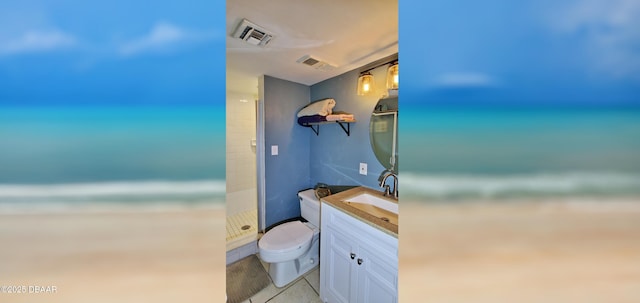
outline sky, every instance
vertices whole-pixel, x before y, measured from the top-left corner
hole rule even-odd
[[[516,1],[502,0],[470,1],[452,0],[448,1],[400,1],[400,25],[399,44],[401,65],[402,105],[553,105],[601,106],[640,105],[640,17],[640,0],[574,0],[562,1],[538,0]],[[0,4],[0,105],[175,104],[223,104],[224,94],[225,1],[129,1],[84,1],[72,0],[50,1],[5,1]]]
[[[502,0],[470,1],[452,0],[448,1],[412,1],[410,5],[401,0],[400,9],[400,58],[402,66],[400,99],[402,105],[437,105],[450,104],[466,106],[486,105],[513,106],[549,105],[556,106],[597,106],[640,105],[640,0],[577,0],[559,1],[539,0],[517,1]]]
[[[22,1],[4,0],[0,5],[0,105],[132,105],[165,104],[198,105],[224,104],[224,25],[224,1],[199,0],[186,2],[176,1],[80,1],[76,0],[44,1],[30,0]]]

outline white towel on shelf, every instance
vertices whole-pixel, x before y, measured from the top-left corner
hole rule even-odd
[[[307,116],[318,115],[326,116],[332,114],[332,109],[335,107],[336,103],[334,99],[328,98],[322,100],[316,101],[304,107],[297,113],[297,117]]]
[[[327,115],[326,117],[327,121],[333,121],[354,120],[354,115],[352,114],[339,114],[335,115]]]

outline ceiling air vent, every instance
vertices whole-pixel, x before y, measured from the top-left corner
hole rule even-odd
[[[251,22],[246,19],[243,19],[232,35],[233,37],[238,38],[245,41],[250,44],[263,47],[267,45],[271,40],[273,36],[269,31]]]
[[[302,62],[302,63],[307,65],[312,66],[320,62],[319,60],[309,57],[303,61]]]
[[[306,55],[295,61],[312,67],[319,70],[328,71],[335,69],[336,67],[332,65],[317,58],[311,57],[310,55]]]

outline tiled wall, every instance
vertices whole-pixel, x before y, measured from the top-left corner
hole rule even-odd
[[[257,241],[254,240],[246,244],[226,252],[226,264],[228,265],[235,262],[240,260],[248,256],[258,253],[259,250],[257,245]]]
[[[226,203],[227,215],[231,216],[248,210],[257,208],[256,179],[256,148],[251,143],[256,137],[256,120],[255,97],[249,94],[227,92],[226,113],[226,155],[227,159],[226,172],[226,190],[227,194]],[[239,100],[247,100],[243,103]]]

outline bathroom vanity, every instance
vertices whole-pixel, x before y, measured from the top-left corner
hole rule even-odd
[[[397,200],[383,197],[381,193],[365,187],[358,187],[343,192],[322,198],[321,215],[320,290],[321,301],[330,303],[341,302],[345,303],[354,302],[397,302],[398,276]]]

